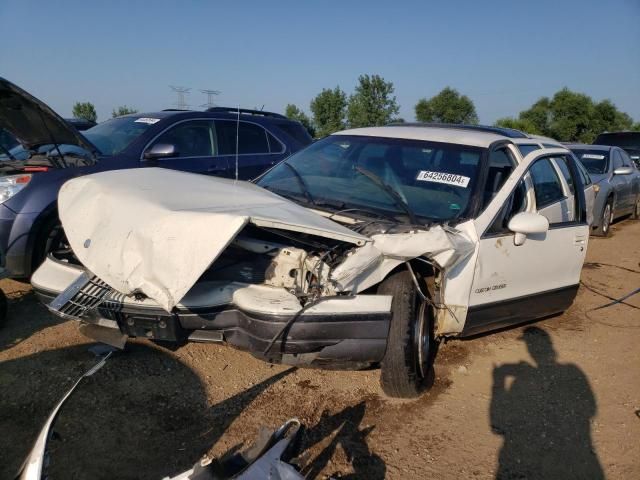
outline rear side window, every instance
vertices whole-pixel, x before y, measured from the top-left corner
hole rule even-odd
[[[240,121],[239,126],[237,121],[216,120],[216,129],[219,155],[235,155],[236,151],[236,135],[237,133],[238,154],[265,154],[270,153],[269,141],[267,137],[267,133],[264,128],[256,124]]]
[[[281,123],[277,123],[277,127],[282,130],[294,139],[299,142],[304,146],[311,144],[313,140],[306,129],[300,124],[296,122],[286,122]]]
[[[572,195],[575,194],[575,187],[568,163],[569,159],[568,160],[565,156],[554,158],[563,176],[569,187],[570,192]]]
[[[286,150],[283,144],[269,132],[267,132],[268,141],[270,150],[270,153],[282,153]]]
[[[564,194],[562,189],[562,185],[549,159],[545,158],[535,162],[530,169],[530,173],[533,181],[537,206],[538,210],[563,199],[564,199]]]

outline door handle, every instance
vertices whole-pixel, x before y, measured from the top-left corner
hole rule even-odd
[[[582,235],[576,235],[574,238],[574,245],[578,246],[583,247],[586,245],[586,236]]]

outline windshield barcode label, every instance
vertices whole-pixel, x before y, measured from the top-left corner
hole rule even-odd
[[[417,180],[422,181],[441,183],[465,188],[469,185],[470,178],[465,176],[450,173],[438,172],[424,171],[420,171],[417,176]]]

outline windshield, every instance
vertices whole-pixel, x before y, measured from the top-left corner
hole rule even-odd
[[[83,135],[87,137],[100,151],[103,155],[116,155],[122,151],[134,140],[149,128],[153,124],[159,120],[157,119],[134,117],[118,117],[101,123],[83,132]]]
[[[640,148],[640,132],[621,132],[617,133],[604,133],[599,135],[594,143],[594,144],[603,145],[618,146],[624,148],[630,147],[631,148]]]
[[[579,159],[590,174],[603,174],[607,172],[608,166],[609,152],[601,150],[592,150],[574,149],[573,152]]]
[[[316,203],[319,207],[328,206],[340,210],[354,209],[408,219],[407,208],[416,216],[424,220],[443,221],[463,217],[466,211],[478,177],[479,165],[483,149],[475,147],[412,140],[359,136],[333,135],[317,142],[287,159],[263,175],[256,183],[261,186],[283,196],[293,197],[303,203]]]

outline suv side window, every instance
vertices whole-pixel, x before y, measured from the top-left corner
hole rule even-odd
[[[242,121],[238,122],[231,120],[216,120],[216,127],[219,149],[218,155],[235,155],[236,151],[236,129],[238,137],[238,154],[270,154],[269,141],[267,137],[268,133],[264,128],[259,125]]]
[[[490,152],[488,160],[488,169],[487,178],[483,195],[483,201],[482,210],[486,207],[497,193],[511,173],[515,166],[515,162],[510,152],[505,146]]]
[[[151,146],[158,144],[171,144],[175,146],[177,153],[176,157],[184,158],[187,157],[212,157],[215,153],[215,136],[213,130],[213,122],[205,120],[194,120],[180,123],[171,128],[163,133],[155,140]]]
[[[534,186],[537,208],[538,210],[561,200],[565,198],[562,188],[562,185],[549,159],[544,158],[537,161],[531,166],[530,171]]]

